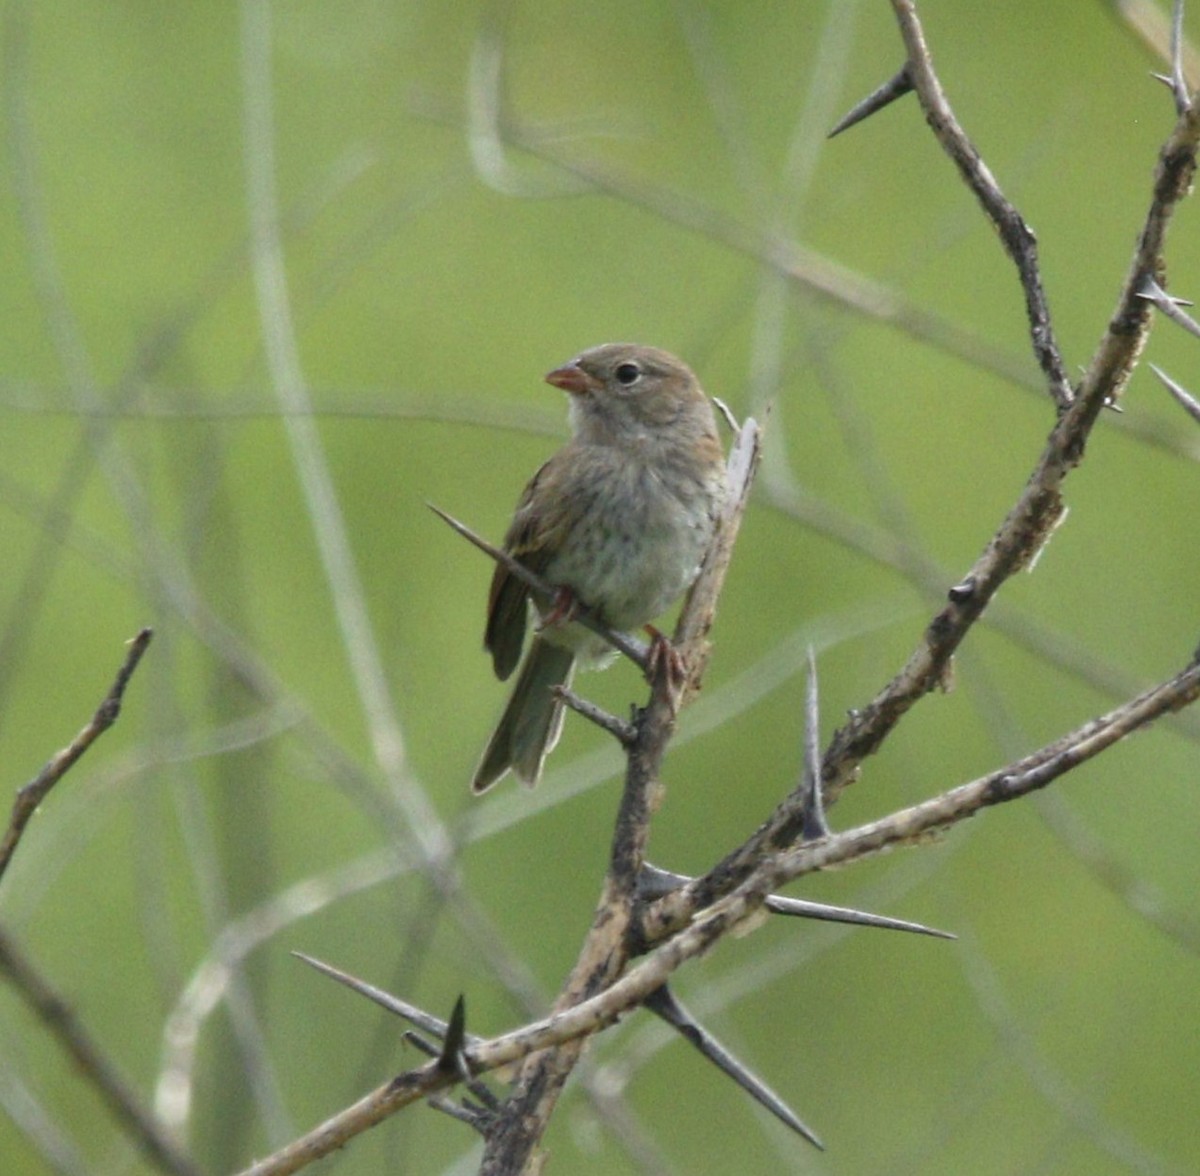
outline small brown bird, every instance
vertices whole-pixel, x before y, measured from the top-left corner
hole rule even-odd
[[[562,733],[563,705],[551,691],[569,683],[577,660],[595,665],[611,660],[609,645],[569,617],[577,604],[593,609],[612,629],[629,630],[648,623],[692,584],[709,543],[726,490],[726,471],[712,407],[691,369],[663,350],[631,344],[608,344],[590,349],[544,378],[569,394],[573,438],[541,467],[523,491],[504,542],[505,549],[561,591],[550,610],[539,613],[538,626],[507,705],[472,780],[472,791],[482,794],[511,769],[528,786],[538,783],[546,756]],[[528,588],[498,564],[490,588],[485,642],[499,679],[508,679],[520,659],[526,629]]]

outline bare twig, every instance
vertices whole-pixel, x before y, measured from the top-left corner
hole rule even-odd
[[[144,628],[129,642],[126,656],[109,691],[90,720],[70,744],[52,757],[34,779],[19,789],[15,799],[9,825],[0,844],[0,880],[2,878],[32,815],[54,786],[102,734],[114,724],[119,714],[125,690],[152,638],[152,629]]]
[[[560,685],[554,688],[554,692],[569,708],[587,719],[616,738],[619,743],[626,748],[632,742],[636,733],[633,725],[608,712],[589,700],[582,697],[569,688]]]
[[[181,1176],[192,1176],[199,1171],[172,1143],[150,1113],[139,1104],[135,1096],[65,1002],[22,954],[7,934],[0,928],[0,971],[45,1027],[72,1058],[91,1085],[148,1158],[161,1170]],[[125,691],[152,638],[152,630],[144,627],[128,644],[126,656],[109,690],[88,723],[68,746],[53,755],[36,777],[17,791],[9,825],[0,844],[0,879],[4,875],[31,817],[52,789],[91,746],[118,719]]]

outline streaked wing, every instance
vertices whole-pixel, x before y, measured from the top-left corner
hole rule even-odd
[[[560,498],[551,491],[564,464],[559,460],[565,451],[560,451],[538,470],[525,488],[515,510],[513,520],[504,541],[504,548],[532,571],[542,575],[556,548],[553,540],[565,521],[559,506]],[[508,679],[520,659],[526,629],[528,588],[502,565],[496,564],[489,594],[484,646],[491,653],[495,673],[500,680]]]

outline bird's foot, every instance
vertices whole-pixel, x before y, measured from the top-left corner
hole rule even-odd
[[[562,626],[571,622],[579,614],[580,605],[572,590],[565,585],[557,589],[550,611],[541,617],[538,630]]]
[[[672,717],[676,717],[688,677],[688,665],[682,654],[661,631],[648,623],[643,628],[650,638],[650,646],[646,669],[647,680],[653,684],[661,672]]]

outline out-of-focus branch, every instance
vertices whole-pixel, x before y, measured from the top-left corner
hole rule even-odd
[[[177,1148],[137,1097],[75,1015],[69,1004],[39,973],[4,930],[0,927],[0,974],[34,1013],[42,1025],[76,1064],[89,1086],[97,1092],[114,1117],[151,1163],[158,1169],[173,1176],[199,1176],[200,1169]]]
[[[162,1171],[180,1176],[194,1176],[199,1170],[172,1143],[149,1112],[143,1108],[102,1050],[91,1038],[70,1007],[18,948],[4,929],[0,927],[0,974],[70,1057],[119,1122],[152,1163]],[[18,790],[9,824],[0,845],[0,879],[4,874],[36,809],[55,786],[92,745],[118,719],[125,691],[152,638],[152,629],[144,628],[129,642],[126,655],[109,690],[91,718],[74,739],[48,761],[35,778]]]

